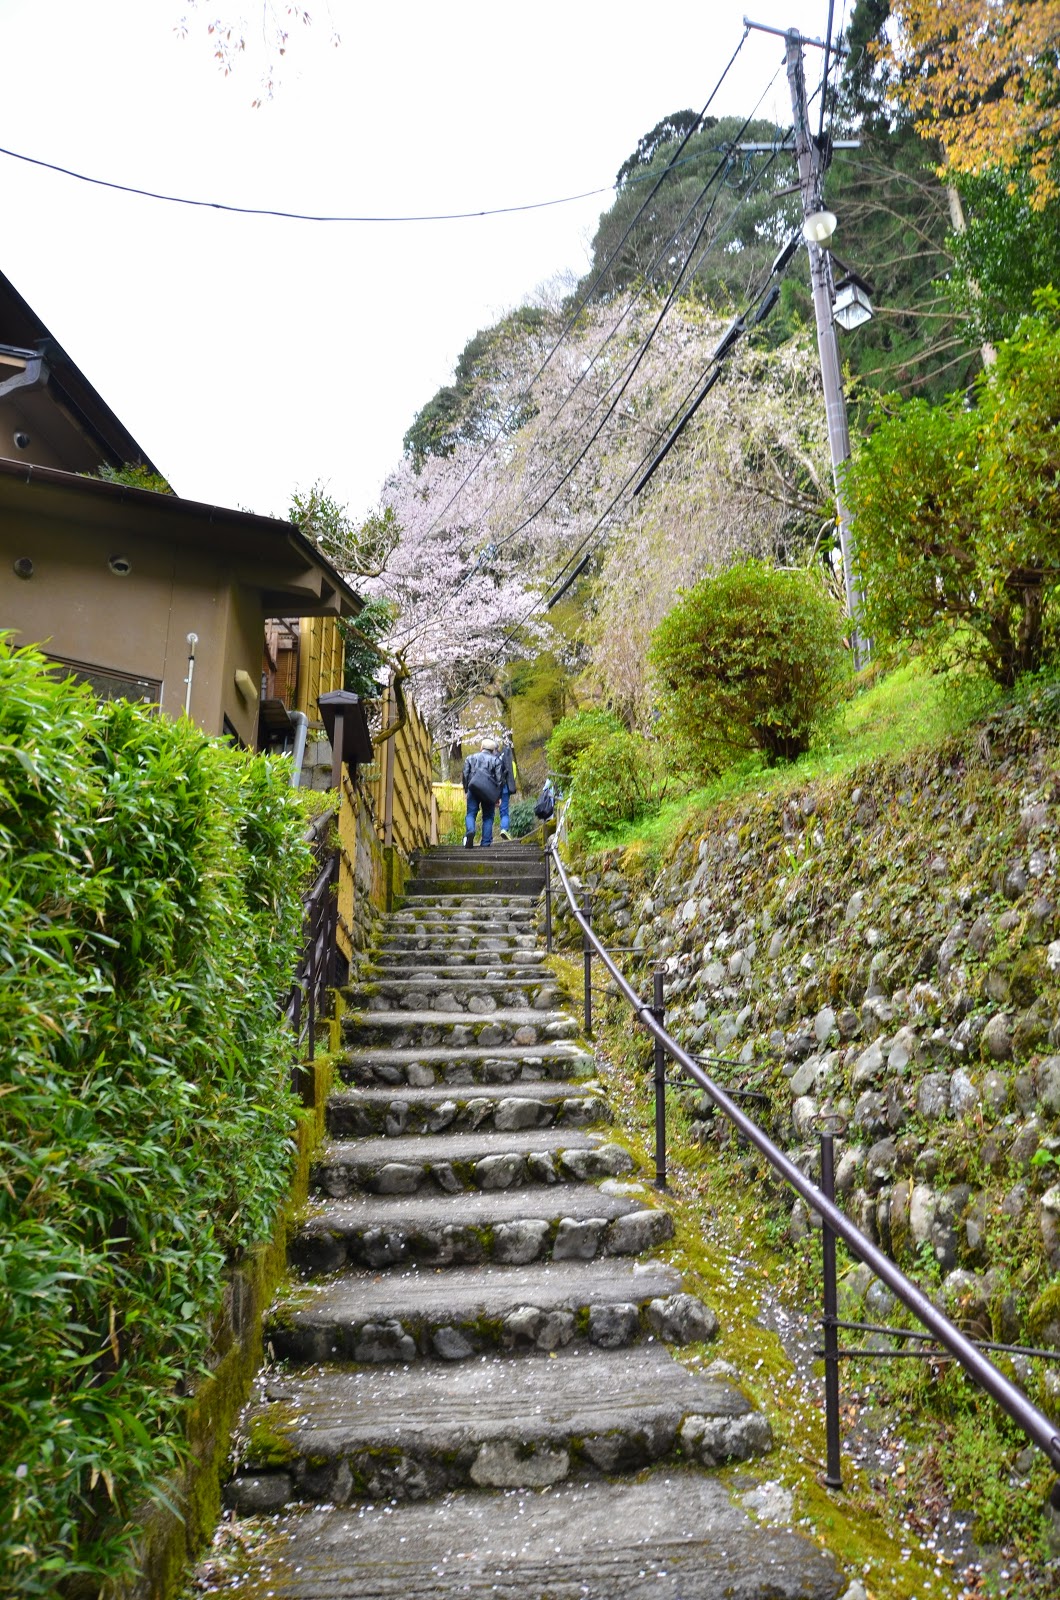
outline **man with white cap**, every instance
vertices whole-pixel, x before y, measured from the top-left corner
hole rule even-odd
[[[482,813],[482,847],[491,847],[495,809],[504,787],[504,773],[497,739],[486,738],[481,741],[481,749],[466,757],[463,768],[462,779],[466,797],[465,848],[473,848],[478,814],[480,808]]]

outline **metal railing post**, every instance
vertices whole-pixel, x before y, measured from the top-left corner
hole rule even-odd
[[[586,1038],[591,1040],[593,1036],[592,1020],[592,945],[588,933],[583,931],[584,1006],[584,1030]],[[592,898],[591,891],[585,891],[583,913],[587,923],[591,923],[592,913]]]
[[[546,836],[544,847],[545,881],[544,889],[545,895],[545,919],[546,953],[551,954],[553,949],[552,902],[551,867],[551,854]]]
[[[826,1446],[826,1467],[824,1485],[833,1490],[842,1490],[840,1438],[839,1395],[839,1367],[837,1315],[836,1237],[827,1220],[822,1218],[823,1313]],[[834,1202],[834,1135],[829,1129],[820,1133],[821,1157],[821,1190],[828,1200]]]
[[[840,1322],[836,1314],[834,1262],[831,1275],[830,1310],[825,1313],[837,1335],[840,1326],[935,1340],[957,1360],[978,1388],[993,1398],[1056,1468],[1060,1469],[1060,1428],[984,1354],[983,1348],[960,1330],[915,1282],[834,1203],[834,1173],[830,1172],[831,1198],[741,1110],[729,1093],[703,1071],[703,1063],[690,1055],[656,1020],[652,1006],[644,1002],[592,931],[588,916],[579,910],[574,889],[558,850],[553,855],[561,887],[572,910],[580,920],[587,940],[595,948],[612,980],[614,995],[626,998],[640,1020],[687,1077],[700,1086],[741,1137],[764,1156],[776,1173],[821,1217],[822,1225],[845,1244],[920,1322],[926,1333],[910,1335],[907,1329],[879,1329],[862,1324]],[[839,1486],[837,1374],[833,1379],[835,1460],[832,1486]],[[844,1356],[871,1352],[839,1350],[837,1344],[829,1348],[826,1372]],[[1060,1482],[1052,1489],[1050,1504],[1060,1512]],[[1048,1352],[1029,1350],[1028,1355],[1044,1355]]]
[[[317,903],[315,899],[311,902],[309,917],[309,930],[307,984],[308,1012],[308,1059],[312,1063],[314,1059],[317,1003],[317,950],[318,924]]]
[[[665,1064],[666,1060],[665,1049],[660,1039],[656,1037],[654,1043],[654,1095],[656,1188],[665,1191],[667,1186],[666,1113],[665,1097],[666,1081]],[[660,968],[653,973],[653,998],[652,1015],[662,1028],[664,1024],[664,974]]]

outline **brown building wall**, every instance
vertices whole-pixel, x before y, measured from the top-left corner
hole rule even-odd
[[[176,542],[112,533],[93,525],[53,524],[41,518],[24,519],[7,514],[0,523],[0,627],[14,630],[18,644],[35,643],[61,658],[162,683],[161,708],[172,717],[184,711],[189,631],[198,633],[191,708],[192,718],[210,734],[220,734],[226,713],[245,742],[254,745],[258,703],[248,706],[235,690],[235,668],[248,670],[256,689],[260,676],[262,615],[256,592],[236,587],[227,565],[203,551],[180,549]],[[34,562],[31,578],[16,577],[12,564],[22,556]],[[129,564],[127,576],[117,576],[108,564],[116,556]]]

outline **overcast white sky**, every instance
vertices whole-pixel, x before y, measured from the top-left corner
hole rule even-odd
[[[210,15],[260,19],[261,0],[208,0],[203,11],[173,0],[0,0],[1,146],[92,175],[178,195],[287,210],[393,215],[471,210],[537,201],[607,186],[640,136],[669,111],[702,106],[742,34],[742,17],[823,37],[829,0],[672,0],[666,5],[547,0],[520,6],[483,0],[309,1],[314,26],[295,30],[273,101],[253,110],[262,63],[249,54],[228,79],[217,70],[205,26]],[[325,224],[236,217],[110,192],[0,156],[5,232],[1,267],[181,495],[283,516],[292,488],[321,479],[357,515],[374,505],[414,414],[447,378],[466,339],[557,273],[585,271],[588,241],[609,195],[513,217],[421,224]],[[783,40],[757,33],[751,36],[712,110],[746,114],[782,62]],[[789,97],[782,69],[760,113],[787,122]],[[806,75],[813,84],[821,53],[809,52]],[[173,30],[185,13],[190,29],[182,41]]]

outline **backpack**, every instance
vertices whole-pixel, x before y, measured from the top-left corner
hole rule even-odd
[[[534,815],[541,820],[548,820],[553,816],[555,809],[555,790],[551,779],[547,778],[534,808]]]
[[[496,804],[500,797],[503,787],[503,775],[501,771],[500,758],[492,753],[480,752],[471,757],[471,769],[469,775],[468,792],[491,804]]]

